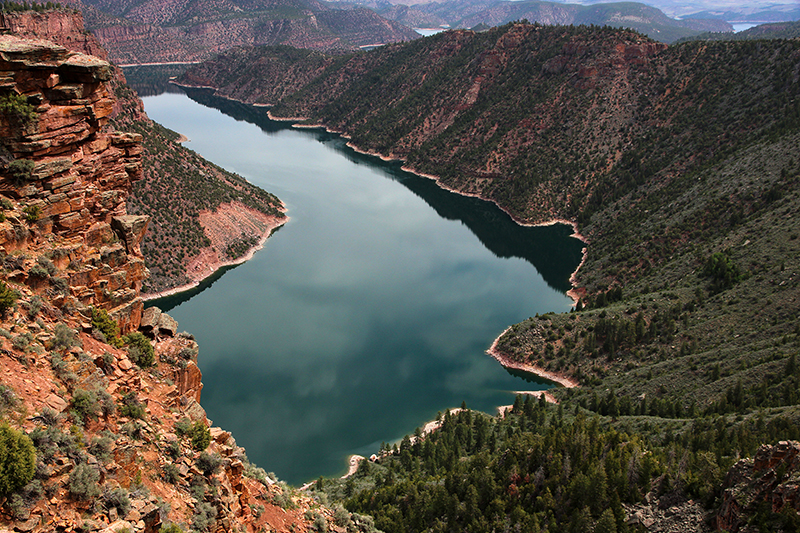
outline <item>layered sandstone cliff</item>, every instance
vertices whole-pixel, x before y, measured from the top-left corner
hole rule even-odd
[[[754,458],[739,460],[729,471],[725,480],[722,504],[717,514],[717,529],[736,532],[744,528],[750,517],[764,507],[775,513],[790,511],[800,512],[800,443],[793,441],[782,441],[775,445],[761,445]]]
[[[26,224],[13,215],[7,217],[0,241],[6,253],[34,250],[50,246],[51,236],[58,236],[63,244],[59,249],[58,260],[66,269],[60,273],[70,289],[56,298],[58,305],[95,305],[108,310],[126,331],[137,328],[143,305],[139,294],[146,271],[139,246],[147,226],[147,218],[127,215],[125,205],[132,181],[141,178],[141,135],[101,132],[112,111],[113,101],[105,84],[111,77],[110,64],[95,57],[76,53],[44,41],[20,40],[10,36],[0,36],[0,79],[7,110],[0,119],[0,135],[3,139],[4,178],[0,184],[0,191],[25,212]],[[30,275],[11,273],[11,280],[27,281]]]
[[[248,259],[275,228],[285,223],[284,208],[279,199],[252,185],[240,177],[227,172],[180,145],[167,130],[153,123],[144,112],[142,102],[128,86],[121,70],[112,66],[111,76],[106,85],[112,95],[113,109],[105,130],[117,129],[140,132],[143,136],[142,151],[142,178],[134,183],[127,201],[128,212],[148,216],[150,221],[142,243],[142,255],[151,272],[142,290],[148,295],[194,286],[222,266]],[[85,30],[81,12],[57,10],[45,13],[27,12],[0,13],[0,28],[22,37],[39,38],[55,42],[70,50],[106,59],[107,53],[93,35]]]

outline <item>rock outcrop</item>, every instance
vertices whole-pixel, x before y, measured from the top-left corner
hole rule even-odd
[[[121,70],[112,66],[112,75],[106,86],[115,97],[110,121],[104,129],[136,130],[145,134],[144,144],[137,149],[142,151],[143,178],[134,183],[126,205],[129,213],[150,217],[146,233],[139,243],[150,273],[142,292],[150,294],[193,286],[223,265],[244,260],[254,251],[275,228],[286,221],[280,200],[240,178],[206,161],[170,138],[145,115],[141,100],[128,88]],[[0,14],[0,27],[19,36],[44,39],[55,42],[70,50],[106,58],[107,53],[93,35],[85,30],[82,16],[79,12],[57,10],[45,13],[27,11]],[[198,194],[199,188],[205,189],[207,194]]]
[[[65,242],[58,252],[60,261],[68,267],[57,272],[69,287],[57,297],[57,305],[97,306],[108,310],[126,332],[137,328],[143,306],[139,295],[146,271],[138,245],[147,227],[147,217],[130,218],[125,208],[132,182],[142,177],[141,135],[117,132],[102,133],[112,111],[113,100],[106,86],[112,75],[111,64],[98,58],[73,52],[47,41],[26,40],[11,36],[0,36],[0,88],[6,112],[0,118],[0,135],[3,139],[3,178],[0,182],[0,192],[14,200],[26,219],[9,215],[0,234],[0,245],[6,253],[32,251],[48,245],[52,234]],[[37,288],[49,285],[37,282]]]
[[[82,14],[71,10],[57,10],[44,13],[38,13],[33,11],[17,12],[0,12],[0,32],[12,34],[22,38],[46,39],[56,42],[69,50],[77,51],[106,60],[108,59],[108,54],[92,34],[85,31]]]
[[[725,479],[722,504],[717,513],[717,529],[734,533],[740,530],[758,509],[760,505],[767,504],[772,512],[779,513],[787,507],[800,512],[800,443],[793,441],[782,441],[775,445],[761,445],[754,458],[739,460],[729,471]]]

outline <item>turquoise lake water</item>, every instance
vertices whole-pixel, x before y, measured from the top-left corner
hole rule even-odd
[[[488,412],[514,401],[513,391],[549,388],[549,384],[510,374],[484,352],[505,328],[537,313],[569,311],[568,278],[579,262],[583,245],[564,225],[536,228],[521,227],[490,203],[442,191],[430,180],[401,171],[399,165],[352,152],[340,137],[317,130],[300,130],[267,119],[263,111],[224,101],[211,102],[226,112],[198,103],[184,94],[163,94],[143,99],[148,116],[191,139],[185,146],[280,197],[287,205],[290,219],[249,262],[227,270],[193,292],[158,301],[200,344],[199,365],[203,373],[202,404],[215,424],[229,430],[255,463],[292,484],[345,472],[347,455],[376,453],[381,443],[395,441],[448,408],[462,405]]]

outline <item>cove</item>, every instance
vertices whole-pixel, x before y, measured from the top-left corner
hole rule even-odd
[[[484,352],[506,327],[537,313],[569,311],[568,278],[580,262],[583,243],[569,236],[573,229],[563,225],[533,228],[519,226],[493,204],[441,190],[433,181],[401,171],[400,164],[353,152],[341,137],[319,130],[305,130],[269,120],[265,111],[191,92],[196,101],[183,94],[163,94],[143,99],[149,117],[191,139],[185,146],[283,199],[291,220],[248,262],[219,274],[194,291],[153,302],[179,320],[180,328],[194,334],[200,346],[199,365],[203,373],[202,404],[213,422],[231,432],[255,463],[291,484],[344,473],[347,455],[376,453],[382,441],[395,441],[448,408],[462,405],[487,412],[513,402],[513,391],[545,389],[551,385],[521,374],[511,375]]]

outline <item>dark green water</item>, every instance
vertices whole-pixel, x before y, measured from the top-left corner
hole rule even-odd
[[[495,337],[510,325],[538,313],[569,310],[568,277],[579,263],[582,243],[570,237],[570,227],[522,228],[490,203],[441,191],[432,181],[403,172],[398,165],[352,152],[341,138],[316,130],[298,130],[268,120],[264,113],[245,106],[195,97],[224,109],[227,114],[202,105],[179,93],[144,98],[149,117],[191,138],[186,146],[280,197],[289,207],[290,222],[275,234],[251,261],[218,275],[194,292],[158,301],[200,344],[199,364],[203,372],[202,404],[215,424],[230,430],[253,462],[292,484],[343,473],[349,453],[375,453],[383,440],[390,443],[436,416],[437,412],[462,404],[489,412],[514,401],[511,391],[543,389],[550,385],[510,374],[484,353]]]

